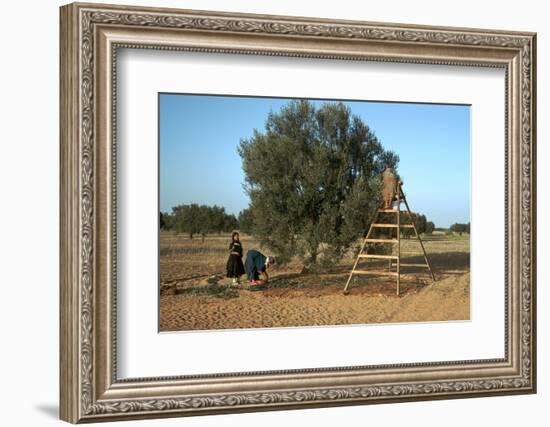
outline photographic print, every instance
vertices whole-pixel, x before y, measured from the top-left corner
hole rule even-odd
[[[463,105],[159,93],[159,220],[160,332],[174,331],[317,326],[409,322],[470,320],[470,105]]]
[[[531,32],[204,11],[74,3],[60,8],[60,360],[60,418],[71,423],[94,422],[537,393],[536,284],[536,33]]]

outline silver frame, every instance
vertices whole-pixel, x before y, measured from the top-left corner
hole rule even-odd
[[[534,33],[349,21],[76,3],[60,8],[60,142],[61,146],[60,255],[60,418],[73,423],[220,413],[528,393],[536,392],[536,262],[535,101],[536,37]],[[116,348],[116,62],[118,48],[183,50],[232,54],[271,55],[351,60],[498,67],[506,69],[506,141],[505,278],[505,357],[500,359],[392,365],[343,367],[169,377],[117,379]]]

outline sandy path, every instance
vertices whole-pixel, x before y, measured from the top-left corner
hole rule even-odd
[[[404,322],[425,321],[466,320],[470,318],[469,273],[449,272],[433,284],[425,285],[412,275],[404,277],[402,297],[395,296],[395,282],[371,281],[353,286],[349,295],[343,296],[342,291],[345,275],[330,284],[311,284],[306,281],[305,285],[297,287],[290,281],[287,286],[273,286],[263,291],[236,290],[234,298],[225,299],[210,295],[168,294],[161,295],[160,308],[160,331],[280,327]],[[312,276],[309,281],[323,281],[317,276]]]

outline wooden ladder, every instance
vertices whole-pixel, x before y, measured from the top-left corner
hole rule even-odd
[[[375,216],[363,241],[359,252],[349,276],[344,289],[344,294],[348,294],[348,289],[353,275],[383,275],[396,277],[396,289],[397,295],[400,295],[400,283],[401,267],[425,267],[429,270],[432,280],[435,281],[435,277],[427,256],[423,243],[416,228],[412,214],[402,188],[402,184],[399,183],[397,192],[391,206],[396,202],[397,208],[384,208],[382,203],[376,212]],[[412,228],[422,250],[425,262],[421,264],[401,263],[401,249],[400,245],[402,228]],[[358,270],[357,267],[361,259],[385,259],[389,260],[389,267],[388,271],[378,270]],[[367,254],[367,248],[369,243],[397,244],[396,255],[389,255]],[[390,228],[390,238],[371,238],[372,233],[375,228]],[[396,215],[396,223],[378,223],[380,214],[391,213]],[[401,223],[401,205],[402,201],[405,205],[410,223]],[[394,261],[396,261],[396,271],[390,271]],[[391,237],[393,229],[397,230],[395,238]]]

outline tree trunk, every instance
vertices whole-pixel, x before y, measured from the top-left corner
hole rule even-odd
[[[310,260],[312,265],[316,265],[318,254],[318,244],[310,244]]]

